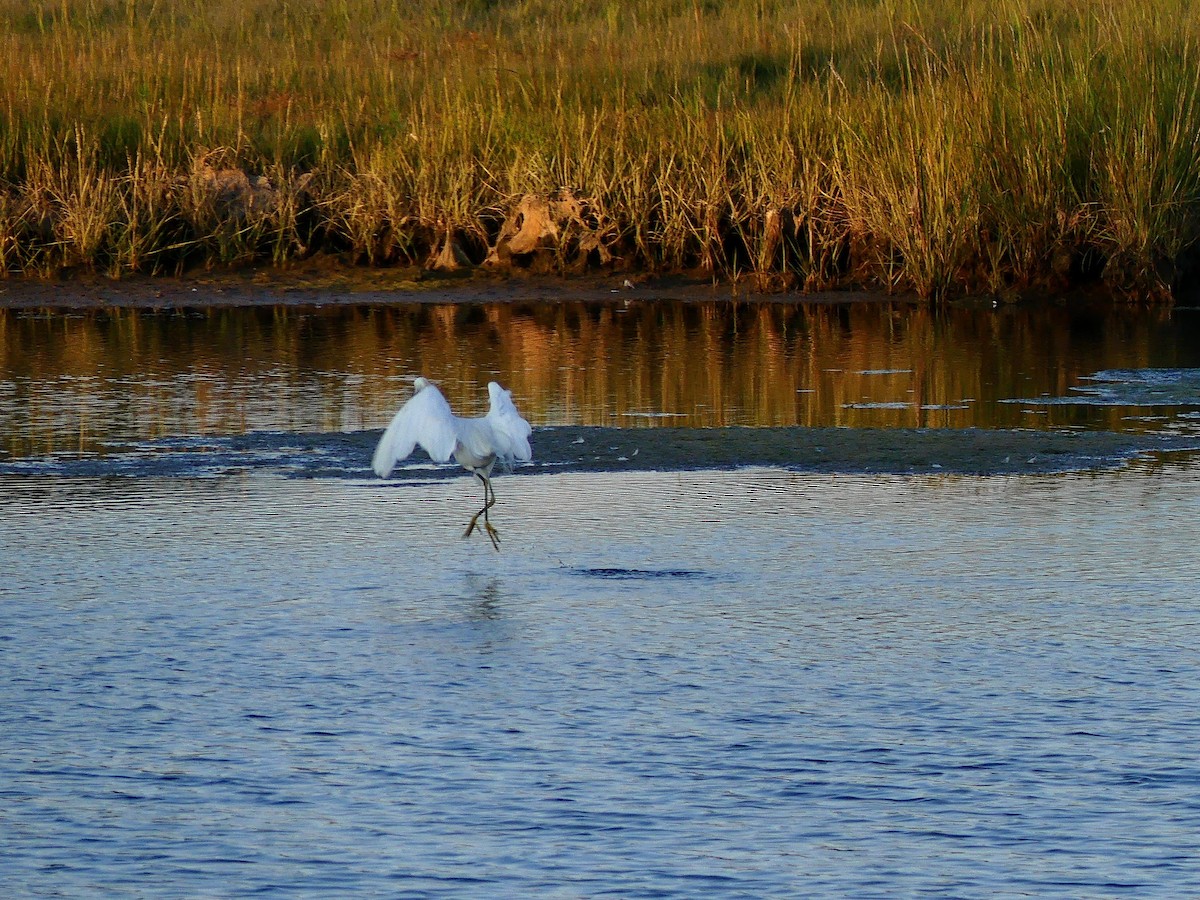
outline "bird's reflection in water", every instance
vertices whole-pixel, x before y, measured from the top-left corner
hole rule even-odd
[[[502,616],[501,603],[503,599],[499,578],[494,576],[483,578],[469,576],[467,580],[468,594],[471,602],[470,611],[470,619],[475,620],[496,620]]]

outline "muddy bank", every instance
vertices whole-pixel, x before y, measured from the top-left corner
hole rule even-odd
[[[675,471],[681,473],[760,466],[827,474],[1001,475],[1058,473],[1116,468],[1137,457],[1200,451],[1200,438],[1144,434],[965,429],[741,428],[654,428],[568,427],[536,428],[532,438],[534,459],[504,476],[570,472]],[[0,459],[0,474],[71,477],[220,477],[258,471],[303,478],[347,478],[375,480],[368,464],[381,431],[306,434],[262,432],[231,436],[185,437],[111,445],[107,452]],[[388,480],[397,486],[427,480],[465,477],[465,472],[454,464],[434,465],[419,449]]]
[[[923,303],[914,295],[848,289],[803,293],[760,290],[751,282],[716,281],[697,275],[654,276],[625,273],[563,276],[479,271],[443,274],[416,268],[367,269],[325,260],[286,269],[250,269],[231,272],[209,272],[177,277],[140,277],[117,280],[88,274],[73,278],[11,278],[0,280],[0,309],[54,311],[121,309],[172,310],[264,306],[330,306],[558,301],[562,300],[634,302],[640,300],[799,302],[815,305],[873,301]],[[1077,292],[1060,298],[1069,302],[1112,300],[1104,292]],[[966,297],[953,301],[961,305],[994,304],[991,297]]]
[[[957,473],[982,475],[1063,472],[1112,467],[1142,454],[1200,449],[1200,441],[1172,436],[1119,434],[1111,432],[1062,432],[968,429],[735,428],[712,429],[682,428],[657,429],[559,428],[537,430],[534,437],[538,463],[543,467],[585,471],[642,470],[678,470],[767,466],[814,472],[917,474]]]

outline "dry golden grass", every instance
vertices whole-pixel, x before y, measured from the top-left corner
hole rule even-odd
[[[41,272],[82,265],[115,275],[337,252],[369,265],[504,262],[564,271],[606,265],[655,270],[690,269],[803,289],[860,283],[936,296],[955,291],[1009,292],[1099,280],[1135,295],[1167,297],[1185,287],[1193,269],[1200,216],[1198,13],[1184,0],[879,0],[629,0],[456,0],[349,0],[311,5],[267,0],[0,0],[0,269]],[[506,255],[498,244],[521,226],[517,211],[527,195],[570,206],[532,253]]]

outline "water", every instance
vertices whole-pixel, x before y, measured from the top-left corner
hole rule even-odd
[[[505,552],[456,537],[473,493],[468,484],[421,484],[394,491],[379,483],[249,476],[224,479],[4,479],[2,760],[0,837],[9,887],[20,895],[243,896],[250,893],[514,896],[775,896],[894,893],[1181,896],[1198,890],[1200,669],[1193,650],[1200,626],[1196,557],[1187,546],[1200,505],[1196,468],[1134,469],[1115,476],[967,479],[851,478],[764,471],[536,476],[504,481],[497,516]]]
[[[538,465],[496,479],[502,552],[458,534],[480,500],[471,479],[417,464],[382,483],[364,469],[380,414],[357,388],[334,389],[357,366],[347,336],[311,341],[285,365],[239,349],[200,367],[203,340],[182,355],[150,316],[119,346],[106,318],[8,320],[78,332],[74,346],[8,340],[3,409],[9,450],[0,481],[0,859],[14,896],[866,896],[1182,896],[1199,892],[1199,571],[1193,537],[1200,508],[1200,463],[1189,453],[1160,454],[1111,467],[1077,454],[1054,473],[980,475],[887,473],[888,456],[871,472],[778,464],[729,469],[720,454],[748,446],[738,431],[603,427],[627,411],[679,412],[638,387],[641,359],[620,357],[600,374],[547,375],[546,397],[578,378],[603,405],[536,405]],[[1068,371],[1059,389],[998,389],[968,407],[1020,418],[1040,397],[1059,429],[964,431],[956,446],[1097,439],[1115,422],[1130,440],[1188,436],[1197,397],[1186,344],[1160,322],[1145,346],[1105,354],[1074,343],[1049,360],[1020,352],[997,370]],[[911,448],[928,434],[817,429],[815,451],[838,454],[855,441]],[[734,393],[704,401],[747,425],[777,394]],[[864,382],[917,366],[878,359],[889,340],[862,333]],[[480,338],[451,386],[496,369],[499,344]],[[415,329],[419,361],[396,361],[379,409],[406,369],[427,366],[441,331]],[[311,323],[286,314],[264,331],[271,346],[296,347]],[[713,358],[771,360],[726,331]],[[934,368],[987,354],[934,339]],[[222,311],[225,333],[242,333],[263,314]],[[795,349],[822,342],[797,336],[779,365],[795,366]]]
[[[1200,370],[1200,310],[1150,311],[1125,307],[963,308],[932,310],[895,301],[823,305],[674,302],[598,303],[564,300],[560,303],[226,308],[58,313],[0,310],[0,457],[104,451],[109,442],[264,431],[335,432],[382,428],[420,374],[436,379],[455,409],[483,412],[486,381],[498,378],[510,389],[534,425],[642,427],[805,426],[1163,430],[1169,426],[1200,433],[1200,421],[1180,416],[1200,410],[1195,371]],[[1175,397],[1102,397],[1093,378],[1109,370],[1174,372],[1187,383]]]

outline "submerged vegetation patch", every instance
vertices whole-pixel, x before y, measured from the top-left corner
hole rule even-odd
[[[116,276],[333,254],[364,264],[559,272],[616,269],[705,272],[716,278],[753,277],[761,286],[806,289],[859,285],[937,296],[959,292],[1017,293],[1098,283],[1133,296],[1170,298],[1195,283],[1200,202],[1200,12],[1182,0],[880,0],[689,0],[454,2],[447,0],[345,0],[321,5],[265,0],[86,0],[0,0],[0,271],[44,274],[81,266]]]

